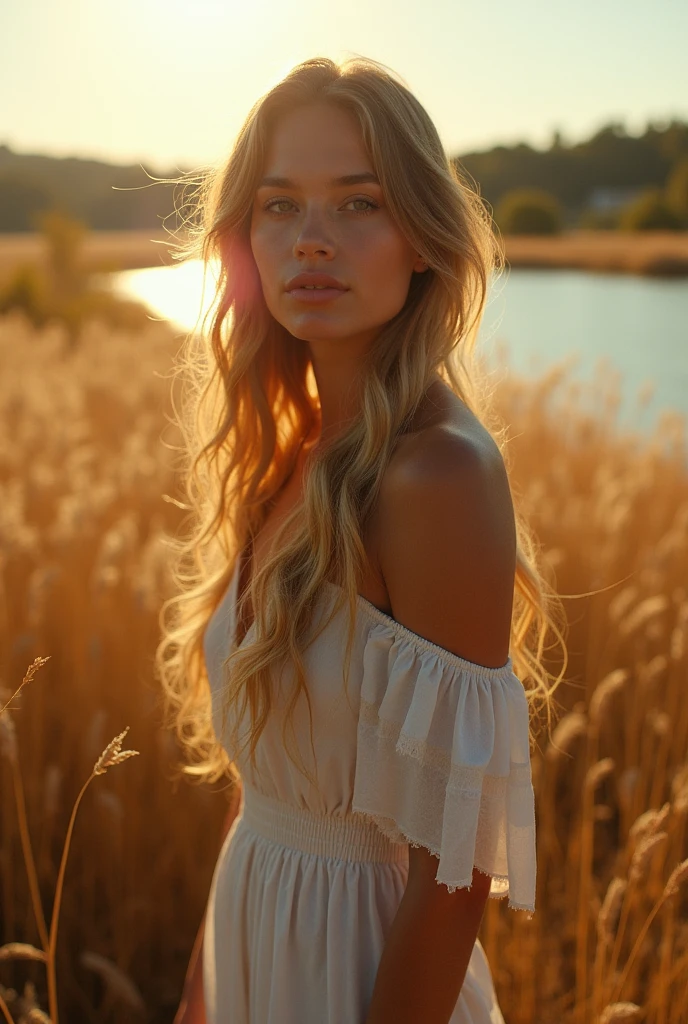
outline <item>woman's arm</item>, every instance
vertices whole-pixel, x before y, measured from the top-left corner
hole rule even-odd
[[[509,650],[516,558],[516,535],[512,500],[505,468],[496,445],[432,427],[414,440],[387,475],[380,493],[381,528],[378,555],[395,619],[411,630],[464,659],[487,667],[500,667],[506,662]],[[407,886],[385,944],[365,1024],[447,1024],[459,997],[490,889],[490,877],[474,869],[470,889],[449,890],[435,880],[439,861],[426,848],[410,846]]]
[[[195,940],[186,974],[182,996],[173,1024],[206,1024],[206,1020],[203,987],[203,939],[205,924],[205,911]]]
[[[205,911],[192,949],[186,975],[180,1004],[172,1024],[206,1024],[206,1018],[203,985],[203,941],[205,926]],[[223,844],[240,808],[241,787],[238,783],[230,799],[230,804],[223,824],[222,839]]]
[[[474,870],[472,887],[451,893],[436,881],[437,859],[425,849],[410,847],[408,883],[387,938],[365,1024],[447,1024],[459,997],[482,918],[490,887],[490,877]]]

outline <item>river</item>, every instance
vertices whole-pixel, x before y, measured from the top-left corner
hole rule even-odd
[[[477,342],[490,368],[497,371],[497,378],[511,370],[528,377],[538,376],[560,360],[572,359],[569,378],[583,384],[582,405],[593,410],[606,376],[620,374],[620,404],[616,421],[619,427],[647,434],[654,430],[659,416],[667,409],[688,418],[688,280],[647,278],[623,274],[600,274],[574,270],[512,269],[493,282]],[[193,329],[202,308],[208,307],[214,279],[210,274],[206,284],[206,300],[202,302],[202,266],[197,261],[181,265],[123,272],[114,276],[114,287],[122,294],[142,299],[152,311],[184,330]]]

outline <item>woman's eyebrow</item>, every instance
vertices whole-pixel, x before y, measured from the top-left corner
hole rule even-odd
[[[347,175],[332,179],[327,182],[328,187],[332,187],[369,183],[380,184],[379,180],[373,172],[366,171]],[[297,184],[289,178],[278,176],[266,176],[259,183],[258,187],[298,188]]]

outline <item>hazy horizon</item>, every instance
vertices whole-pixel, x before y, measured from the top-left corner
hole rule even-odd
[[[610,122],[623,122],[631,135],[638,135],[649,121],[688,120],[688,72],[683,51],[688,33],[688,7],[663,0],[649,8],[638,0],[604,5],[582,0],[572,13],[545,8],[535,0],[492,0],[479,10],[450,0],[436,0],[421,7],[406,0],[380,0],[373,9],[363,0],[351,0],[345,9],[334,11],[308,0],[296,11],[282,8],[273,0],[257,0],[251,6],[237,0],[197,0],[192,7],[181,0],[122,0],[116,7],[101,0],[63,0],[56,6],[45,0],[26,0],[0,9],[0,92],[9,99],[0,113],[0,141],[18,152],[190,168],[223,159],[252,104],[297,62],[317,54],[339,60],[354,53],[369,56],[392,68],[409,86],[434,119],[448,153],[459,153],[524,142],[538,149],[546,148],[557,130],[566,144],[579,142]]]
[[[20,149],[7,140],[0,138],[0,147],[8,147],[16,156],[36,156],[60,159],[69,159],[92,160],[114,165],[131,166],[139,163],[147,164],[149,168],[155,164],[157,169],[164,169],[164,161],[145,158],[135,158],[127,159],[121,156],[110,156],[88,152],[71,152],[59,153],[36,149]],[[546,140],[542,145],[536,146],[526,139],[511,140],[508,144],[498,138],[482,147],[473,147],[460,150],[450,150],[451,155],[462,155],[467,153],[487,151],[501,145],[515,146],[521,144],[527,144],[537,151],[547,151],[551,146],[551,139]],[[568,146],[584,142],[594,134],[594,129],[578,138],[564,138],[563,143]],[[655,124],[668,124],[673,117],[669,116],[664,118],[655,117],[651,119]],[[646,123],[635,132],[628,132],[629,136],[642,136],[648,128]],[[188,164],[188,169],[198,166],[200,162]],[[688,116],[680,119],[688,124]],[[597,129],[605,126],[601,122]],[[673,119],[679,119],[676,114]]]

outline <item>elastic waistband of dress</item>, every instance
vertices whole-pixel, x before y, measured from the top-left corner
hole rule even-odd
[[[296,807],[266,796],[244,783],[243,794],[243,809],[240,820],[241,826],[273,842],[298,851],[323,857],[350,861],[395,863],[407,861],[408,853],[406,844],[395,843],[383,834],[374,823],[355,813],[346,815],[320,814]]]

